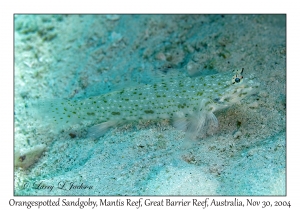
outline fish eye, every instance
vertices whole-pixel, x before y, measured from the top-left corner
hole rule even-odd
[[[235,78],[235,82],[239,83],[240,82],[240,78]]]

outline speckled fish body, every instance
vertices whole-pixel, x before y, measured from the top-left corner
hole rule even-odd
[[[57,126],[62,126],[75,124],[84,121],[93,122],[90,124],[99,124],[89,129],[89,136],[97,137],[102,135],[106,132],[108,128],[131,121],[144,120],[169,119],[173,121],[174,126],[187,132],[190,137],[196,137],[203,133],[210,127],[217,127],[218,122],[213,113],[219,109],[225,108],[251,94],[259,86],[252,81],[244,82],[242,74],[243,70],[233,72],[223,73],[193,78],[188,77],[170,78],[166,77],[158,83],[127,88],[101,95],[82,99],[56,100],[48,102],[43,102],[40,106],[47,111],[45,118],[49,119]]]

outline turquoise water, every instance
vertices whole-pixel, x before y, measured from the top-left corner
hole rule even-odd
[[[36,15],[15,15],[15,158],[17,162],[15,169],[15,195],[284,195],[286,182],[286,120],[285,100],[286,94],[286,17],[282,15]],[[103,137],[95,139],[87,138],[87,126],[82,123],[59,131],[51,125],[35,119],[29,109],[31,102],[48,99],[65,99],[84,98],[106,93],[126,87],[152,83],[161,75],[179,74],[191,77],[229,71],[239,68],[245,68],[245,77],[258,81],[261,85],[260,92],[229,108],[216,113],[219,123],[219,129],[215,134],[195,141],[186,141],[184,132],[176,130],[168,121],[150,122],[138,122],[115,127],[107,132]],[[68,186],[75,185],[88,186],[83,189],[63,189],[62,182]]]

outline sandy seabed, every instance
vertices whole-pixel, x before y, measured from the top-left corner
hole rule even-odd
[[[286,15],[15,15],[15,22],[15,144],[15,195],[286,195]],[[34,119],[28,108],[31,102],[36,100],[66,98],[82,98],[110,92],[119,85],[134,85],[136,81],[147,83],[151,78],[151,72],[159,71],[165,73],[172,70],[191,76],[195,76],[212,72],[225,72],[238,68],[245,68],[245,77],[260,82],[260,92],[225,110],[215,113],[219,121],[219,129],[215,134],[195,141],[186,141],[184,132],[176,130],[169,122],[142,122],[123,125],[111,129],[102,138],[92,139],[86,137],[86,129],[80,124],[59,132],[48,124]]]

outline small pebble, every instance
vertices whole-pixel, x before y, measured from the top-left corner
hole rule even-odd
[[[261,91],[259,94],[260,97],[267,97],[268,95],[267,91]]]
[[[120,17],[120,15],[106,15],[106,18],[109,20],[113,20],[114,21],[119,19]]]
[[[252,108],[257,108],[259,105],[257,101],[252,102],[254,103],[249,104],[249,107]]]
[[[242,137],[242,132],[240,131],[239,131],[235,132],[235,134],[233,136],[235,139],[240,137],[241,135]]]

